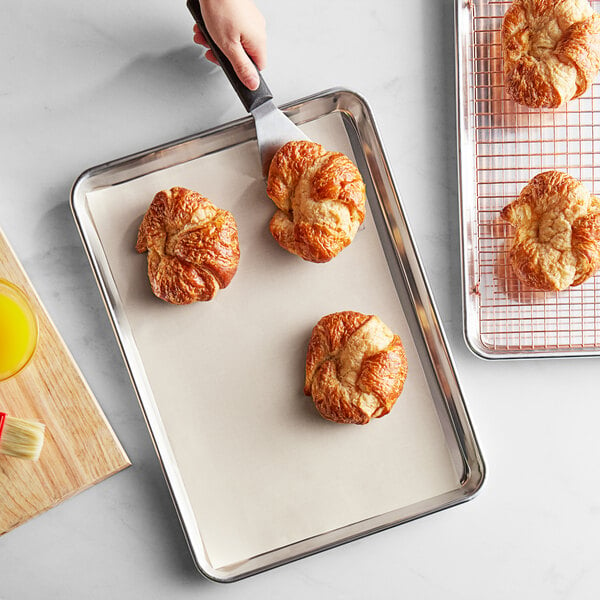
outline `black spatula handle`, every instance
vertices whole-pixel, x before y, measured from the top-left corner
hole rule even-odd
[[[256,108],[268,100],[272,99],[272,95],[262,76],[258,70],[257,71],[259,78],[259,87],[253,91],[248,89],[239,79],[231,63],[214,41],[210,35],[207,29],[201,12],[199,0],[187,0],[187,6],[194,18],[199,28],[224,71],[247,111],[249,112]]]

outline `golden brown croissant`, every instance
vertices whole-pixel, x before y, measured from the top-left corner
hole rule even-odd
[[[174,304],[187,304],[197,301],[207,301],[213,299],[219,289],[227,287],[236,273],[240,254],[236,222],[229,211],[217,208],[208,200],[196,192],[180,187],[175,187],[156,194],[140,225],[136,247],[138,253],[148,252],[148,275],[153,292],[157,297]]]
[[[282,247],[308,261],[320,263],[329,261],[352,241],[365,215],[365,185],[357,168],[344,154],[326,151],[321,145],[308,141],[296,141],[285,144],[275,155],[270,166],[267,184],[267,193],[278,209],[270,221],[270,230],[273,236]]]
[[[557,291],[581,284],[600,267],[600,199],[591,195],[583,184],[568,174],[557,171],[548,171],[536,175],[523,190],[518,198],[501,210],[501,217],[517,228],[510,249],[510,261],[518,278],[534,289],[552,291]]]
[[[592,8],[587,0],[514,0],[503,20],[502,35],[505,83],[509,96],[517,102],[533,108],[542,107],[554,108],[583,94],[593,82],[600,67],[600,16]]]
[[[366,424],[373,418],[382,417],[389,412],[402,391],[407,374],[407,358],[401,341],[377,316],[348,311],[326,315],[314,327],[307,351],[304,394],[312,396],[316,408],[325,419],[342,423]]]

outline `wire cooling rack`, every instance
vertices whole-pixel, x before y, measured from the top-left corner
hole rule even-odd
[[[475,0],[457,0],[458,89],[461,187],[463,230],[465,332],[468,343],[476,353],[487,358],[529,357],[552,355],[588,355],[600,353],[600,273],[583,284],[561,292],[540,292],[529,289],[517,279],[510,266],[508,244],[512,236],[512,228],[499,219],[499,211],[516,197],[531,178],[540,172],[554,169],[564,171],[579,179],[595,194],[600,194],[600,81],[581,97],[556,110],[524,108],[508,98],[504,88],[501,42],[501,24],[510,1]],[[600,0],[591,4],[600,11]]]

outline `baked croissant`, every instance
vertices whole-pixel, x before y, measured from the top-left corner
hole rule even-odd
[[[600,267],[600,199],[592,195],[581,182],[569,175],[558,171],[548,171],[536,175],[522,191],[519,197],[501,210],[501,217],[516,227],[509,253],[511,264],[519,279],[535,290],[558,291],[581,284]]]
[[[306,364],[305,394],[312,397],[316,408],[325,419],[342,423],[367,424],[371,419],[384,416],[389,412],[402,391],[407,374],[407,360],[401,340],[377,316],[348,311],[326,315],[314,327],[307,351]]]
[[[216,207],[199,193],[180,187],[175,187],[156,193],[139,227],[136,249],[139,253],[148,252],[148,275],[153,292],[157,297],[174,304],[187,304],[197,301],[207,301],[213,299],[219,289],[227,287],[236,273],[240,256],[237,226],[231,212]]]
[[[365,216],[365,186],[357,167],[342,153],[326,151],[320,144],[308,141],[294,141],[286,144],[275,154],[270,166],[267,183],[267,193],[278,209],[270,221],[270,230],[274,238],[283,248],[307,261],[321,263],[329,261],[352,241]]]
[[[542,107],[553,108],[581,95],[592,85],[600,67],[600,16],[592,8],[587,0],[514,0],[503,20],[502,33],[505,85],[509,96],[518,103],[534,108]]]

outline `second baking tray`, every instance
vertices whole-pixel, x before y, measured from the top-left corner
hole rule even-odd
[[[490,359],[555,357],[600,355],[600,272],[581,285],[561,292],[542,292],[527,288],[515,277],[509,260],[508,245],[512,234],[511,227],[499,219],[500,210],[517,197],[529,180],[540,172],[554,169],[567,172],[582,181],[592,193],[600,194],[600,83],[596,83],[582,96],[555,110],[529,108],[515,104],[504,91],[501,28],[504,15],[511,0],[456,0],[456,30],[458,134],[459,174],[462,232],[464,329],[467,344],[479,356]],[[592,0],[593,7],[600,11],[600,1]]]
[[[369,107],[361,97],[346,90],[330,90],[285,107],[286,112],[313,139],[354,158],[366,182],[369,210],[354,242],[330,263],[319,265],[305,262],[281,249],[269,235],[268,222],[274,210],[261,177],[253,121],[243,120],[89,170],[78,179],[72,191],[72,209],[132,379],[197,567],[215,581],[229,582],[470,499],[483,483],[484,467],[448,349],[387,164]],[[403,392],[390,415],[362,427],[333,424],[319,417],[310,399],[302,395],[305,353],[311,329],[322,316],[343,309],[379,315],[404,341],[410,370]],[[168,305],[152,296],[146,273],[146,258],[134,251],[137,227],[155,192],[177,185],[196,189],[217,204],[232,211],[239,226],[241,262],[232,283],[211,302],[184,306]]]

